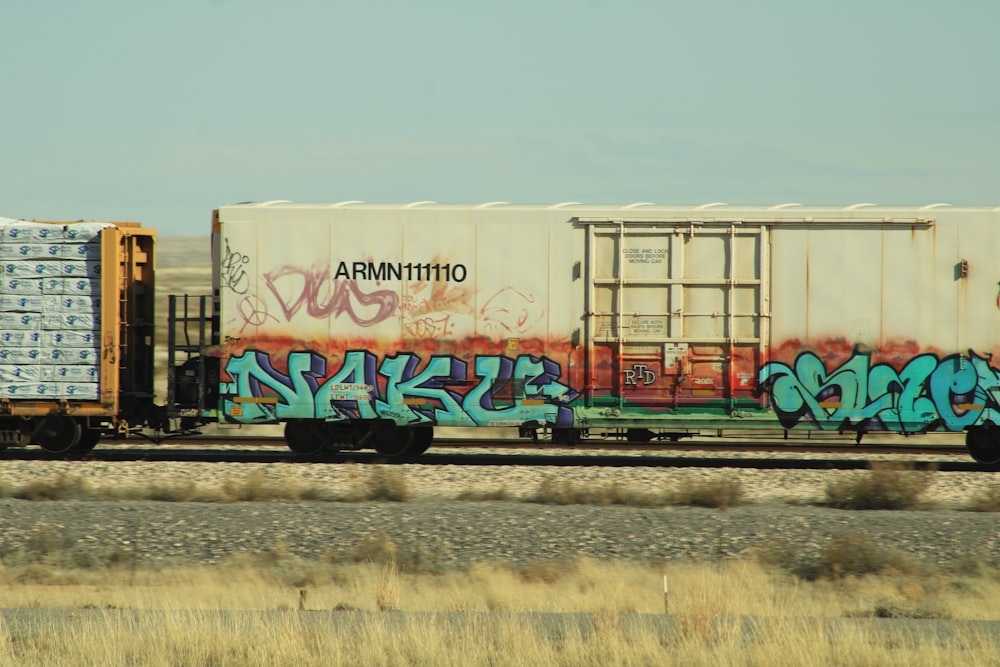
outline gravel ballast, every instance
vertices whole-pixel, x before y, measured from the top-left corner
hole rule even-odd
[[[831,535],[848,531],[866,531],[883,547],[897,549],[937,565],[970,560],[989,562],[1000,561],[1000,533],[995,515],[946,511],[880,511],[854,512],[812,507],[793,507],[771,503],[730,509],[551,506],[516,502],[298,503],[265,502],[225,504],[89,501],[38,502],[9,500],[0,502],[4,520],[4,548],[25,544],[41,529],[55,529],[67,547],[92,549],[97,553],[114,548],[136,553],[141,560],[213,563],[238,554],[255,554],[274,550],[306,558],[351,558],[363,540],[385,537],[397,544],[403,559],[421,558],[447,566],[484,562],[520,563],[577,556],[642,560],[737,558],[758,545],[787,540],[808,551],[818,551]]]
[[[734,558],[746,555],[762,545],[787,542],[807,551],[819,551],[832,535],[852,531],[865,531],[878,544],[938,565],[959,561],[1000,562],[1000,522],[995,514],[959,511],[967,499],[997,483],[993,475],[982,473],[937,473],[925,496],[927,509],[919,511],[845,511],[816,506],[828,481],[866,473],[706,469],[481,467],[397,465],[413,498],[406,502],[266,502],[198,503],[86,500],[64,501],[1,500],[0,546],[6,552],[26,546],[42,532],[58,535],[63,548],[104,553],[116,549],[150,562],[176,561],[214,563],[232,556],[276,551],[302,557],[361,558],[360,545],[385,538],[394,542],[404,557],[450,566],[482,562],[522,563],[575,556],[645,560]],[[139,485],[192,480],[205,489],[257,472],[278,483],[314,485],[342,494],[371,471],[372,466],[312,464],[117,463],[93,461],[0,461],[0,483],[17,486],[63,473],[85,478],[92,487]],[[739,479],[750,504],[727,509],[558,506],[523,502],[547,476],[591,486],[614,484],[647,490],[672,488],[686,480],[708,480],[722,476]],[[480,502],[455,500],[462,491],[498,489],[503,486],[514,500]]]

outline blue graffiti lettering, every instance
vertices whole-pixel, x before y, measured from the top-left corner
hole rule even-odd
[[[432,412],[436,421],[453,425],[473,426],[477,423],[462,408],[460,394],[445,388],[445,381],[452,379],[464,379],[466,375],[466,363],[453,357],[436,356],[431,358],[423,372],[414,376],[420,358],[411,354],[402,354],[384,359],[379,373],[387,378],[385,401],[377,403],[379,411],[392,410],[396,414],[406,414],[404,406],[410,405],[415,406],[410,410],[421,422],[430,422]],[[440,403],[440,407],[429,409],[425,406]]]
[[[227,366],[227,371],[233,379],[225,393],[242,398],[265,398],[262,388],[266,387],[274,393],[268,394],[277,400],[273,403],[236,401],[227,397],[223,407],[227,414],[232,414],[234,406],[238,405],[246,421],[269,422],[285,418],[299,417],[304,401],[308,401],[309,417],[314,417],[313,397],[318,390],[318,381],[325,373],[326,361],[322,356],[310,353],[289,355],[287,376],[271,366],[269,355],[260,352],[250,351],[238,357],[231,357]]]
[[[239,422],[270,423],[291,418],[316,418],[332,421],[389,418],[408,424],[431,423],[454,426],[512,425],[537,420],[559,427],[572,427],[573,415],[570,403],[580,395],[561,381],[561,365],[547,358],[522,355],[514,359],[502,356],[476,356],[474,363],[474,378],[469,378],[467,362],[452,356],[431,356],[423,366],[420,357],[409,352],[379,359],[363,349],[346,352],[342,365],[325,381],[327,360],[317,353],[304,351],[287,354],[287,373],[275,368],[268,353],[251,350],[229,358],[225,366],[231,380],[220,385],[225,415]]]
[[[761,387],[770,394],[771,403],[783,425],[790,428],[805,418],[823,430],[889,430],[903,433],[938,429],[960,431],[969,426],[987,421],[1000,422],[1000,372],[989,365],[989,359],[970,352],[969,356],[953,355],[940,359],[931,353],[913,357],[899,372],[887,364],[871,365],[870,354],[858,353],[831,371],[814,352],[802,352],[792,366],[778,362],[769,362],[761,368],[758,379]]]
[[[377,394],[373,391],[369,393],[369,400],[334,398],[335,389],[343,385],[373,385],[376,377],[377,359],[375,355],[365,351],[352,351],[347,353],[340,369],[316,391],[314,404],[316,417],[330,421],[354,419],[374,419],[380,417],[375,408],[375,401]]]

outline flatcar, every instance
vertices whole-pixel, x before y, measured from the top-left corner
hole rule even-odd
[[[388,456],[421,454],[446,427],[511,427],[523,436],[570,444],[593,433],[617,432],[632,440],[673,439],[709,430],[807,429],[841,433],[963,433],[968,451],[980,463],[1000,463],[1000,375],[991,358],[998,349],[1000,208],[931,206],[664,206],[642,203],[625,206],[484,204],[478,205],[331,203],[312,204],[278,201],[222,206],[211,217],[212,294],[172,299],[168,315],[168,387],[165,405],[134,399],[135,386],[121,381],[100,391],[133,392],[103,424],[122,433],[140,425],[181,433],[209,422],[239,425],[282,424],[289,448],[303,455],[368,447]],[[137,319],[115,314],[117,359],[145,368],[148,349]],[[151,287],[142,270],[142,280],[118,281],[118,289]],[[144,361],[134,361],[136,338]],[[60,409],[71,417],[71,399]]]
[[[13,445],[36,444],[54,454],[83,453],[93,448],[105,432],[127,431],[129,423],[154,423],[160,410],[153,408],[154,258],[155,232],[132,222],[38,222],[0,218],[0,450]]]

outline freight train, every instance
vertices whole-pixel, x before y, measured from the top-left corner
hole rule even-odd
[[[633,441],[674,439],[706,430],[807,429],[861,435],[871,431],[964,433],[969,454],[982,464],[1000,463],[1000,369],[992,359],[1000,349],[1000,208],[847,206],[668,206],[510,205],[369,204],[353,201],[317,205],[277,201],[219,207],[211,222],[212,294],[170,298],[167,317],[167,395],[160,405],[153,396],[154,232],[129,224],[97,224],[88,252],[71,239],[75,224],[0,223],[4,286],[0,291],[6,347],[0,351],[0,435],[6,444],[36,443],[54,454],[87,452],[103,434],[123,436],[144,428],[169,434],[189,432],[205,424],[283,424],[287,446],[306,457],[325,451],[372,449],[386,456],[420,455],[442,427],[511,427],[526,437],[570,444],[593,433],[619,433]],[[91,327],[77,349],[53,338],[74,314],[88,316]],[[75,292],[69,256],[81,251],[88,283]],[[57,364],[61,344],[78,363]],[[59,243],[41,232],[58,229]]]

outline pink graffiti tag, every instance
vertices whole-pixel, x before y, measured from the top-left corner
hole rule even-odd
[[[309,269],[286,265],[264,274],[265,283],[275,297],[285,317],[289,321],[304,305],[308,316],[319,319],[344,313],[358,326],[371,326],[392,317],[399,303],[399,296],[391,290],[377,290],[367,293],[360,288],[355,280],[331,280],[329,267]],[[358,308],[375,307],[375,312],[369,316],[359,313]],[[294,296],[286,298],[279,287],[279,282],[284,284],[286,292]]]
[[[487,327],[498,326],[508,332],[524,333],[530,329],[534,320],[540,319],[544,314],[544,310],[531,295],[527,295],[511,287],[507,287],[500,290],[489,299],[479,311]]]

